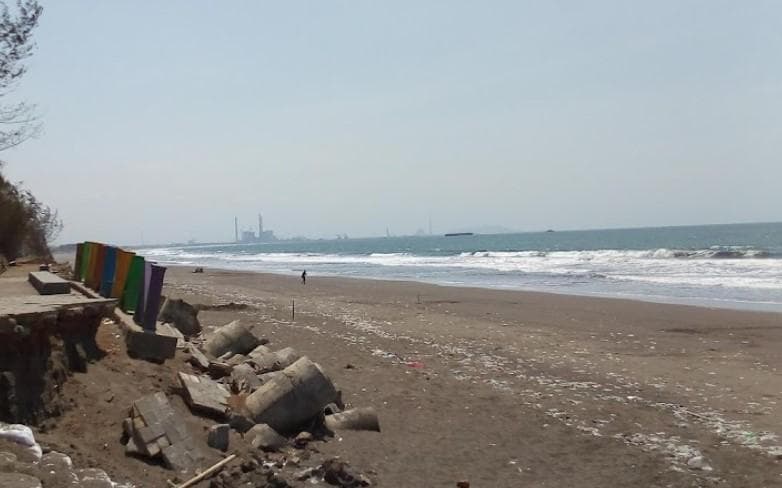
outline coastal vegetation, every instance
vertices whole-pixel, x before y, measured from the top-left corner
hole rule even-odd
[[[41,126],[33,104],[23,101],[8,101],[27,69],[24,61],[31,56],[35,48],[32,36],[41,16],[42,8],[36,0],[18,0],[13,12],[5,2],[0,2],[0,151],[4,151],[19,145],[38,134]],[[30,190],[24,188],[21,184],[12,182],[0,172],[0,254],[12,260],[21,255],[49,256],[48,243],[56,237],[62,227],[57,211],[39,201]],[[4,162],[0,162],[0,170]]]

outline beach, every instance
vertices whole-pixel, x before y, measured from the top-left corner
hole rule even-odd
[[[172,267],[167,271],[165,294],[201,304],[243,304],[247,306],[201,312],[199,318],[208,330],[237,318],[255,326],[277,347],[291,346],[319,362],[342,390],[347,405],[374,406],[380,414],[382,434],[346,432],[320,448],[339,455],[383,486],[453,486],[462,479],[474,486],[774,486],[782,484],[782,471],[776,459],[782,452],[774,435],[779,428],[781,315],[527,292],[437,286],[417,283],[310,276],[305,286],[296,277],[209,269],[202,274],[185,267]]]

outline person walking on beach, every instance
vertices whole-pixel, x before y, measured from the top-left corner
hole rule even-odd
[[[306,277],[307,275],[306,270],[304,270],[301,275],[302,284],[305,285],[306,285]]]

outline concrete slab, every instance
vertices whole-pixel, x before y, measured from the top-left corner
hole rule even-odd
[[[163,362],[174,357],[176,353],[178,337],[170,335],[159,334],[151,331],[146,331],[134,322],[132,317],[118,309],[115,308],[114,317],[119,323],[125,334],[125,340],[128,353],[131,357],[157,362]]]
[[[131,422],[124,422],[125,429],[131,426],[132,433],[130,441],[126,447],[132,452],[137,452],[150,457],[156,457],[161,456],[169,469],[180,472],[191,471],[200,464],[204,457],[203,453],[195,442],[183,421],[170,404],[165,394],[160,392],[137,399],[131,407]]]
[[[36,295],[37,293],[36,289],[30,284],[27,277],[23,276],[8,276],[4,275],[0,275],[0,297]]]
[[[112,307],[116,305],[116,299],[89,298],[77,293],[70,293],[66,295],[42,295],[8,296],[0,297],[0,317],[6,316],[18,319],[25,319],[35,315],[60,312],[62,310],[84,308],[90,306],[100,309],[107,307]]]
[[[187,347],[189,352],[191,356],[189,361],[190,363],[204,371],[208,370],[210,361],[194,344],[189,344]]]
[[[180,382],[185,392],[185,399],[192,410],[197,411],[220,418],[224,418],[228,411],[228,400],[230,393],[220,384],[207,377],[202,377],[179,372],[178,375]]]
[[[69,282],[58,276],[48,271],[39,271],[35,272],[30,272],[28,276],[28,280],[38,292],[40,295],[48,295],[69,294],[71,289]]]

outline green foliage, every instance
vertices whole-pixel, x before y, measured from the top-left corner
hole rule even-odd
[[[47,244],[62,230],[62,223],[55,211],[40,202],[27,190],[10,182],[0,173],[0,254],[12,260],[23,254],[44,257],[51,257]],[[13,14],[4,1],[0,1],[0,100],[4,101],[27,70],[23,63],[32,53],[35,46],[31,38],[43,10],[36,0],[17,0]],[[34,136],[39,130],[33,106],[24,102],[11,103],[0,103],[0,151],[13,147]]]
[[[56,237],[63,227],[56,211],[41,203],[27,190],[13,184],[0,175],[0,253],[10,259],[14,259],[21,255],[27,255],[43,257],[51,257],[47,244]]]
[[[35,47],[32,38],[33,30],[37,25],[43,9],[36,0],[17,0],[16,15],[12,14],[6,3],[0,1],[0,99],[5,99],[26,72],[26,67],[23,63],[32,53]],[[13,147],[36,135],[41,127],[37,122],[34,105],[23,102],[0,104],[0,151]]]

